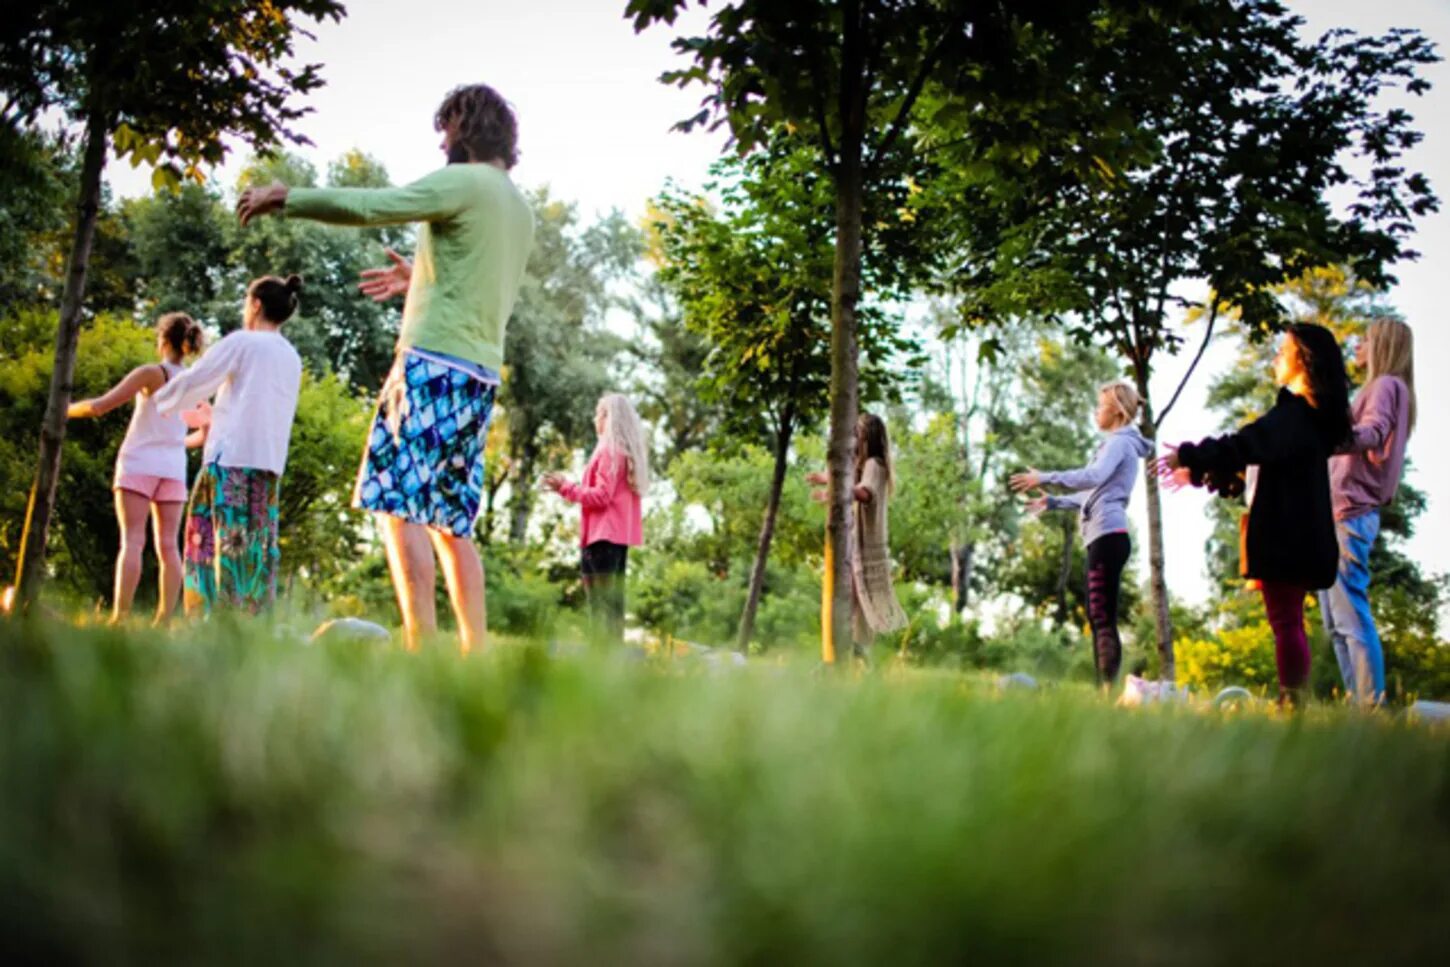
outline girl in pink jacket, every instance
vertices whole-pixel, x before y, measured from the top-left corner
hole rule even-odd
[[[545,474],[543,485],[581,507],[581,575],[588,599],[592,634],[597,641],[622,643],[625,605],[624,585],[628,548],[642,543],[641,497],[649,487],[648,451],[641,422],[631,402],[621,394],[605,395],[596,406],[595,421],[598,443],[580,482],[575,483],[558,474]]]

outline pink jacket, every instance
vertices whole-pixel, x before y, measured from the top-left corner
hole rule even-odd
[[[599,446],[590,460],[580,483],[567,482],[560,487],[559,494],[568,500],[580,504],[582,514],[580,545],[586,546],[599,540],[630,546],[638,546],[642,543],[641,498],[629,486],[626,457],[615,451]]]
[[[1409,389],[1399,378],[1389,375],[1378,377],[1359,392],[1352,407],[1353,441],[1329,461],[1333,511],[1336,521],[1348,520],[1390,503],[1394,497],[1403,471],[1409,419]]]

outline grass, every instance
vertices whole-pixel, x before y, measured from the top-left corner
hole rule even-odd
[[[473,961],[510,963],[821,964],[987,960],[1034,964],[1411,963],[1442,952],[1450,889],[1450,734],[1329,707],[1291,718],[1172,709],[1121,711],[1085,689],[998,693],[987,678],[885,669],[862,675],[823,675],[785,664],[716,671],[699,665],[549,656],[544,649],[516,642],[469,659],[344,643],[308,647],[261,627],[192,629],[173,636],[0,623],[0,959],[239,962]]]

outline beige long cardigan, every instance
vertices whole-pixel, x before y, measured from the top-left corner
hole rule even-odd
[[[873,458],[866,461],[858,484],[870,491],[871,500],[855,502],[852,522],[851,565],[853,592],[852,626],[854,641],[868,644],[875,635],[897,630],[905,626],[908,620],[895,595],[889,555],[888,515],[890,498],[886,469],[880,460]]]

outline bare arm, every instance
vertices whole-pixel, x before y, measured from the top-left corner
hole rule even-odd
[[[147,364],[134,369],[102,396],[75,402],[69,406],[67,414],[68,419],[100,417],[133,399],[140,392],[152,393],[165,382],[163,369],[157,364]]]

